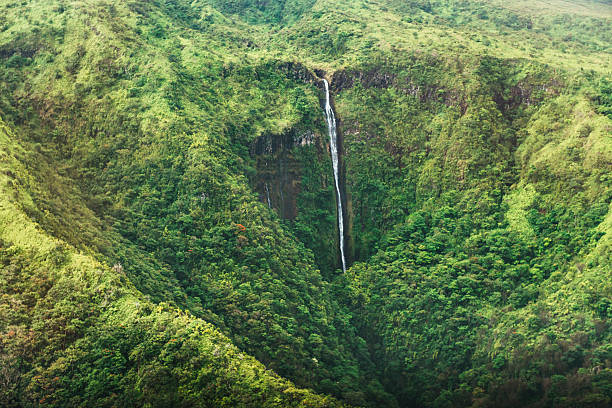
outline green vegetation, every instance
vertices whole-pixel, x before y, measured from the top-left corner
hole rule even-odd
[[[354,322],[368,343],[383,345],[373,353],[386,387],[405,406],[523,406],[545,400],[556,406],[604,406],[610,401],[608,360],[610,339],[606,310],[610,295],[609,227],[605,221],[610,205],[611,124],[585,96],[560,94],[567,79],[552,76],[537,65],[485,58],[466,62],[461,72],[448,78],[443,74],[453,70],[452,61],[415,59],[408,66],[366,67],[357,70],[368,74],[337,96],[339,115],[344,119],[348,182],[351,187],[356,255],[363,260],[350,269],[354,289],[352,309],[362,312]],[[371,86],[377,78],[391,78],[382,86]]]
[[[337,406],[334,401],[297,388],[264,367],[253,358],[243,354],[224,336],[207,323],[164,303],[154,304],[144,298],[129,282],[120,263],[110,268],[83,254],[64,242],[47,235],[29,219],[19,205],[34,206],[28,191],[36,182],[23,163],[29,154],[15,142],[16,136],[0,120],[0,145],[2,149],[2,175],[0,179],[0,287],[2,291],[0,323],[3,331],[0,340],[1,388],[0,401],[3,406],[122,406],[126,405],[173,406],[292,406]]]
[[[583,0],[536,2],[348,0],[225,1],[5,0],[0,5],[0,406],[333,406],[438,407],[608,407],[612,402],[612,184],[612,8],[605,2]],[[343,141],[343,188],[346,192],[350,267],[345,275],[339,271],[335,194],[322,107],[321,76],[329,78]]]

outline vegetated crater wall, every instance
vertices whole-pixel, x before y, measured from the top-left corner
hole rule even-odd
[[[324,214],[337,216],[334,190],[334,180],[331,160],[329,136],[323,126],[325,103],[324,85],[322,79],[327,74],[320,70],[311,70],[298,62],[278,62],[275,69],[297,82],[309,83],[320,89],[319,106],[322,126],[314,128],[298,125],[280,134],[267,133],[260,136],[251,143],[250,156],[255,162],[256,173],[251,178],[251,183],[261,202],[275,210],[281,218],[294,222],[304,209],[300,207],[300,194],[304,189],[318,197],[324,196],[325,202],[301,203],[309,206],[318,204],[325,206],[315,209]],[[344,181],[346,169],[344,165],[341,122],[337,117],[337,136],[340,170],[339,174],[344,223],[345,250],[347,261],[352,259],[352,249],[350,211],[350,198]],[[330,224],[322,239],[329,240],[327,246],[338,252],[336,266],[340,265],[339,244],[334,245],[334,236],[337,240],[337,224]],[[303,185],[306,165],[310,174],[316,173],[316,177],[307,177],[307,186]],[[333,107],[333,94],[331,102]]]

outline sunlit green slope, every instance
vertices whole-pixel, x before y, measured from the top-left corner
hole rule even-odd
[[[230,340],[209,324],[165,303],[155,304],[143,297],[128,280],[122,267],[118,264],[111,268],[57,238],[50,237],[26,215],[37,207],[28,191],[40,188],[36,176],[28,171],[26,161],[40,159],[36,153],[27,151],[17,143],[18,136],[0,120],[1,173],[0,180],[0,303],[1,317],[0,360],[3,381],[0,396],[2,406],[130,406],[137,405],[160,406],[218,406],[289,407],[338,406],[334,401],[297,388],[233,346]]]

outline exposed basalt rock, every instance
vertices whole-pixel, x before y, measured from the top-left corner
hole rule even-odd
[[[317,82],[317,79],[313,73],[306,67],[302,64],[297,62],[278,62],[277,69],[281,72],[285,73],[288,78],[298,81],[309,83]]]
[[[284,150],[289,150],[295,147],[303,146],[313,144],[315,140],[315,133],[309,130],[299,131],[292,129],[291,130],[281,135],[266,134],[259,137],[252,142],[250,150],[251,156],[254,157],[264,155],[273,155]]]
[[[323,92],[325,88],[322,78],[326,78],[326,72],[320,69],[311,70],[304,65],[298,62],[283,61],[276,63],[276,69],[288,78],[298,82],[308,83],[313,84]]]
[[[448,106],[452,106],[460,104],[463,98],[455,92],[446,90],[440,87],[432,86],[423,86],[410,82],[404,85],[400,85],[398,88],[407,94],[413,96],[423,103],[430,103],[435,101],[443,103]]]
[[[252,182],[255,190],[259,195],[260,200],[267,205],[277,210],[281,218],[293,220],[297,215],[297,206],[296,199],[300,191],[301,181],[301,168],[300,163],[293,154],[295,148],[300,148],[314,144],[317,139],[313,131],[292,129],[280,135],[266,134],[259,137],[253,141],[250,150],[251,157],[255,158],[257,174]]]
[[[366,72],[360,71],[348,71],[342,70],[334,73],[332,77],[331,86],[332,91],[336,93],[345,89],[353,87],[357,82],[361,83],[364,87],[368,88],[372,87],[377,88],[387,88],[393,85],[397,74],[385,72],[380,70],[371,70]]]
[[[467,101],[466,96],[457,90],[449,89],[434,84],[422,85],[414,82],[409,78],[400,80],[396,74],[379,70],[361,71],[342,71],[335,72],[332,78],[331,88],[335,93],[354,87],[357,83],[366,88],[375,88],[384,89],[392,87],[416,98],[422,103],[438,102],[450,106],[458,106],[463,114],[467,108]],[[539,82],[532,78],[524,80],[493,97],[501,112],[509,112],[522,105],[529,106],[538,104],[544,100],[558,95],[562,84],[554,81],[545,83]]]
[[[505,97],[499,94],[493,97],[501,112],[507,112],[517,108],[521,105],[531,106],[539,104],[545,99],[559,95],[561,84],[555,81],[542,84],[535,84],[526,80],[520,82],[509,89],[509,96]]]
[[[449,106],[461,105],[462,98],[458,93],[446,90],[441,87],[430,85],[420,85],[415,83],[410,80],[399,80],[397,74],[376,69],[365,72],[361,71],[339,71],[335,73],[332,78],[332,90],[336,93],[353,87],[358,83],[365,88],[374,88],[385,89],[391,87],[398,89],[409,95],[413,96],[423,103],[442,102]]]

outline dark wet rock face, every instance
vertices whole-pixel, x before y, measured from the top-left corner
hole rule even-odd
[[[285,74],[289,78],[298,81],[307,83],[311,83],[316,81],[315,75],[306,67],[303,64],[295,62],[282,62],[278,64],[277,69],[281,72]]]
[[[364,87],[368,88],[372,87],[377,88],[387,88],[393,85],[396,78],[396,74],[382,71],[383,70],[371,70],[366,72],[362,71],[343,71],[345,70],[334,73],[331,83],[331,88],[334,93],[353,87],[356,83],[360,83]]]
[[[393,87],[415,97],[421,102],[425,103],[442,100],[446,105],[453,105],[458,103],[457,95],[446,91],[439,87],[428,85],[420,85],[413,82],[409,79],[399,79],[397,74],[379,69],[365,71],[339,71],[335,73],[332,78],[331,87],[335,94],[353,87],[359,84],[365,88],[374,88],[385,89]]]
[[[282,151],[290,150],[295,147],[310,145],[314,143],[315,139],[315,133],[309,130],[297,131],[294,128],[289,131],[280,135],[266,134],[259,137],[253,141],[250,151],[252,157],[263,155],[273,155]]]
[[[282,218],[292,220],[296,217],[298,212],[296,199],[300,191],[302,174],[301,164],[295,155],[296,149],[303,148],[314,144],[316,139],[315,133],[310,130],[300,130],[293,129],[280,135],[266,134],[261,136],[254,140],[251,146],[250,153],[256,162],[257,174],[253,181],[253,185],[261,201],[272,208],[276,209]]]
[[[494,99],[498,106],[501,112],[506,112],[515,109],[522,105],[527,106],[537,105],[546,99],[552,97],[559,95],[560,84],[555,82],[540,84],[533,84],[526,81],[522,81],[511,87],[508,92],[508,96],[495,95]]]

